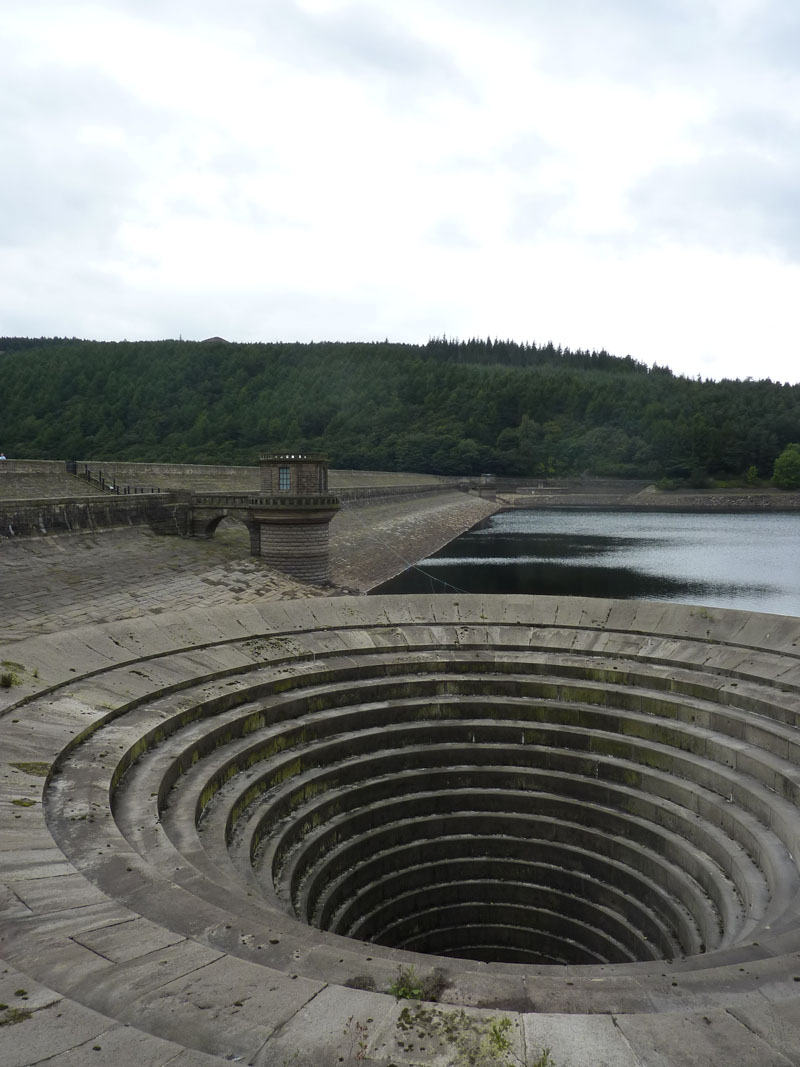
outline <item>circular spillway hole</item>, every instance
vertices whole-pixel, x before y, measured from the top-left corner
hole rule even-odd
[[[168,955],[191,967],[191,1000],[212,1002],[221,982],[232,990],[266,987],[279,1013],[291,1003],[293,1039],[305,1029],[305,1005],[313,1002],[323,1028],[333,998],[346,1016],[365,1017],[364,989],[393,993],[399,971],[447,983],[438,999],[457,1011],[478,999],[490,1011],[615,1016],[641,1038],[644,1058],[660,1011],[665,1034],[679,1014],[709,1053],[748,1047],[753,1062],[767,1059],[751,1009],[754,988],[769,992],[768,1008],[796,997],[800,838],[800,632],[797,621],[663,605],[522,598],[430,598],[332,599],[265,608],[173,619],[138,635],[115,628],[103,644],[90,629],[92,671],[28,698],[18,725],[9,719],[9,787],[22,790],[30,752],[50,766],[38,806],[23,809],[25,819],[43,815],[54,846],[30,858],[50,879],[12,876],[22,925],[7,943],[21,969],[59,982],[61,943],[113,947],[123,989],[137,960]],[[36,885],[72,871],[63,904],[52,898],[39,935],[33,937]],[[748,1027],[708,1025],[709,1002],[748,1011]],[[246,1054],[258,1018],[239,1014]],[[121,910],[146,920],[103,928]],[[772,1034],[770,1011],[757,1024]],[[71,984],[84,997],[95,987]]]
[[[371,677],[368,671],[314,696],[312,712],[287,725],[258,813],[251,848],[257,875],[297,918],[320,929],[398,950],[500,963],[583,965],[630,963],[697,954],[728,942],[742,925],[747,900],[768,896],[763,875],[742,845],[750,831],[719,793],[730,786],[724,738],[711,761],[708,740],[675,720],[691,722],[696,710],[676,696],[635,692],[614,682],[599,687],[589,669],[571,669],[568,683],[533,672],[487,674],[460,664],[456,675],[444,664],[434,671],[428,663],[397,678]]]
[[[776,754],[787,730],[736,706],[753,696],[720,689],[720,676],[639,661],[617,661],[503,645],[501,634],[480,654],[459,647],[413,648],[414,634],[391,631],[399,646],[353,654],[343,638],[341,655],[295,660],[294,648],[278,647],[281,663],[164,698],[132,711],[129,724],[109,723],[107,730],[126,736],[128,748],[106,738],[106,728],[81,741],[74,763],[65,761],[48,805],[70,847],[84,832],[71,798],[90,787],[95,793],[108,773],[116,823],[125,840],[151,864],[157,862],[215,902],[228,886],[246,913],[287,916],[332,935],[401,952],[506,964],[622,966],[714,952],[750,940],[791,902],[799,881],[786,841],[792,834],[794,808],[776,792]],[[108,751],[120,751],[119,764],[108,769]]]

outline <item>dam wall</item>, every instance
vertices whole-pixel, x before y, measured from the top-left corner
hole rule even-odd
[[[583,482],[568,483],[560,486],[520,485],[513,487],[499,484],[494,488],[478,490],[482,496],[488,495],[504,507],[530,509],[551,509],[570,508],[589,510],[642,511],[654,512],[663,511],[693,513],[728,512],[800,511],[800,492],[786,491],[771,487],[755,487],[661,490],[652,484],[618,479],[588,479]]]
[[[203,492],[258,491],[261,487],[261,469],[257,466],[131,462],[108,460],[78,460],[77,465],[78,474],[83,475],[88,467],[94,480],[101,474],[107,483],[139,488],[186,489]],[[364,471],[329,469],[328,483],[330,490],[352,489],[362,487],[382,487],[415,484],[436,486],[456,481],[434,475],[402,472]]]
[[[149,494],[127,496],[105,493],[72,499],[44,498],[0,501],[0,542],[15,539],[102,531],[124,527],[149,526],[158,532],[184,535],[187,531],[188,505],[176,494]]]
[[[62,492],[48,496],[5,499],[0,493],[0,541],[13,539],[86,532],[99,532],[121,527],[150,526],[158,532],[185,536],[191,532],[191,493],[177,491],[116,493],[95,491],[91,494],[68,495]],[[472,500],[470,506],[464,508],[465,494],[435,483],[359,487],[342,490],[338,493],[343,509],[357,508],[361,510],[383,503],[395,503],[411,515],[418,507],[417,500],[438,499],[447,494],[475,519],[464,526],[458,521],[454,537],[494,510],[495,506]]]

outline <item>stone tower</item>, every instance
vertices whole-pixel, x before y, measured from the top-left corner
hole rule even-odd
[[[274,452],[260,456],[261,492],[251,505],[252,518],[258,525],[260,555],[271,565],[303,581],[322,583],[329,581],[329,525],[340,506],[340,499],[328,492],[328,458],[320,453]]]

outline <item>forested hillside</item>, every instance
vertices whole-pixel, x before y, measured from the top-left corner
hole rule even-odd
[[[504,342],[434,340],[423,346],[386,343],[242,344],[173,341],[121,343],[0,338],[0,378],[3,396],[0,447],[9,456],[252,463],[262,448],[299,447],[327,450],[336,467],[412,470],[451,474],[488,472],[530,475],[589,474],[690,479],[771,476],[775,459],[788,443],[800,441],[800,387],[761,381],[699,381],[600,352],[580,352]]]

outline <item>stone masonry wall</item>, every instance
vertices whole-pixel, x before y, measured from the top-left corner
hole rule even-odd
[[[64,460],[40,460],[18,459],[7,459],[0,461],[0,476],[7,474],[41,474],[46,475],[61,474],[65,472],[66,466]]]
[[[115,481],[121,485],[167,489],[192,489],[198,491],[257,491],[261,488],[259,468],[254,466],[207,465],[155,463],[136,463],[100,460],[79,460],[77,466],[80,475],[88,465],[94,477],[101,471],[107,482]]]
[[[260,552],[262,560],[267,564],[302,581],[319,583],[329,581],[329,523],[304,524],[300,523],[263,523],[260,527]]]
[[[95,459],[78,461],[78,471],[81,475],[86,465],[94,473],[102,471],[107,481],[115,480],[123,486],[193,489],[200,491],[258,491],[261,487],[261,474],[258,466],[211,465],[192,464],[138,463]],[[329,488],[334,491],[342,488],[400,486],[410,484],[442,485],[452,481],[435,475],[400,472],[337,470],[330,469],[329,474]],[[64,472],[64,464],[60,461],[52,461],[54,470]],[[13,461],[34,463],[39,461]]]
[[[29,500],[0,503],[0,540],[102,530],[128,526],[150,526],[159,532],[186,533],[187,509],[178,499],[166,494],[124,497],[110,494],[80,500]]]
[[[264,462],[261,466],[261,487],[264,492],[274,494],[285,492],[296,495],[318,494],[327,491],[325,473],[325,467],[320,463],[288,460],[286,461]],[[290,486],[288,490],[280,487],[280,472],[282,468],[289,471]]]
[[[98,489],[84,480],[66,472],[62,465],[61,470],[41,472],[9,469],[0,461],[0,500],[31,500],[47,498],[68,498],[94,496],[98,494]]]

